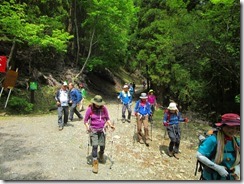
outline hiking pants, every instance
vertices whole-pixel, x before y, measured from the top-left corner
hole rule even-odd
[[[144,116],[137,116],[137,131],[138,141],[139,141],[141,140],[143,135],[142,132],[142,124],[144,127],[144,132],[146,140],[149,138],[149,134],[148,123],[148,115]]]
[[[174,152],[178,153],[179,151],[180,139],[181,139],[180,135],[181,137],[180,125],[178,124],[172,124],[174,125],[169,125],[167,128],[168,135],[170,139],[169,147],[169,151],[172,152],[174,149]]]
[[[58,106],[58,110],[57,108],[58,114],[58,123],[59,127],[63,127],[66,123],[67,125],[69,112],[69,107],[67,106]]]
[[[77,106],[77,104],[72,103],[71,107],[70,108],[70,113],[69,118],[72,122],[74,113],[79,117],[77,118],[83,118],[81,114],[80,114],[76,108]]]
[[[100,151],[103,155],[105,149],[106,135],[105,136],[104,132],[92,132],[91,134],[90,132],[90,137],[92,148],[92,156],[93,158],[97,158],[98,146],[100,146]]]
[[[98,145],[94,146],[92,146],[92,156],[93,158],[97,158],[98,156]],[[100,150],[101,154],[104,154],[105,146],[100,146]]]
[[[128,118],[130,121],[132,110],[131,109],[131,105],[129,104],[123,104],[122,109],[122,118],[124,119],[127,117],[125,116],[126,108],[128,111]]]

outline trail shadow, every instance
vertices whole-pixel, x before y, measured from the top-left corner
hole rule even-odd
[[[169,146],[164,145],[160,145],[159,148],[160,154],[163,155],[165,153],[167,153],[168,147]]]
[[[87,159],[87,163],[88,165],[92,165],[92,163],[93,159],[91,155],[89,155],[85,158]]]
[[[0,145],[1,143],[0,151],[2,155],[0,158],[0,179],[5,181],[12,180],[45,180],[49,179],[48,177],[44,175],[42,171],[36,170],[32,171],[26,174],[22,174],[17,170],[19,169],[12,166],[7,164],[8,163],[15,162],[23,160],[25,160],[27,155],[32,155],[36,153],[39,153],[40,151],[38,146],[31,146],[27,143],[28,136],[26,139],[26,136],[21,134],[12,134],[4,133],[0,132]],[[23,170],[28,167],[28,161],[22,166],[22,170]],[[39,165],[42,163],[38,162],[35,162],[35,165]],[[2,131],[5,128],[1,128]],[[24,146],[27,145],[29,146]],[[36,168],[39,169],[41,168]]]

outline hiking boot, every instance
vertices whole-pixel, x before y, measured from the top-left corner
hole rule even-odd
[[[132,121],[129,119],[127,119],[127,122],[130,123]]]
[[[61,126],[59,126],[59,131],[63,130],[63,127]]]
[[[122,122],[123,123],[125,123],[125,119],[123,117]]]
[[[144,144],[143,140],[141,139],[137,141],[141,144]]]
[[[148,139],[149,141],[148,137],[146,140],[145,138],[145,144],[149,144],[149,143]]]
[[[105,162],[104,155],[103,153],[99,151],[99,155],[98,160],[100,163],[104,163]]]
[[[173,152],[177,154],[182,152],[179,150],[173,150],[175,151]]]
[[[92,171],[94,173],[98,173],[98,160],[93,160],[93,164]]]
[[[173,156],[173,151],[168,151],[168,156],[171,157]]]

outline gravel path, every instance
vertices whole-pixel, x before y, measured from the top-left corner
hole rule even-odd
[[[69,126],[65,127],[62,131],[58,131],[57,120],[57,112],[49,114],[36,116],[4,116],[0,117],[0,141],[1,145],[0,152],[0,179],[3,180],[197,180],[199,177],[199,173],[195,178],[194,173],[196,159],[195,158],[196,150],[191,149],[191,143],[183,139],[181,144],[181,148],[182,153],[178,154],[179,159],[167,156],[166,152],[169,140],[163,136],[164,132],[163,128],[153,128],[153,139],[148,147],[133,141],[133,137],[135,129],[135,120],[133,116],[132,123],[122,123],[119,119],[121,115],[121,107],[114,103],[107,101],[110,116],[115,123],[116,129],[114,133],[107,132],[107,141],[105,153],[106,164],[99,164],[99,170],[98,174],[92,173],[92,167],[89,161],[88,150],[88,139],[83,122],[76,120],[72,122],[68,122]],[[154,127],[161,122],[154,122]],[[90,146],[89,152],[92,151]]]

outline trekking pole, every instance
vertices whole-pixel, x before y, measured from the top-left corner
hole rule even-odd
[[[87,151],[87,156],[89,156],[89,152],[90,142],[89,138],[90,140],[90,136],[88,132],[88,138]]]
[[[119,120],[119,103],[118,101],[117,110],[117,123]]]
[[[152,132],[153,124],[151,120],[151,122],[151,142],[152,140]]]
[[[135,126],[134,130],[133,141],[133,146],[134,146],[136,138],[136,123],[137,123],[136,121],[134,128]]]
[[[113,145],[113,129],[111,132],[111,149],[110,153],[111,157],[110,155],[111,161],[110,169],[112,169],[112,165],[115,163],[112,161],[112,157]],[[114,121],[113,120],[112,125],[114,125]]]
[[[90,154],[89,150],[90,144],[90,134],[91,133],[87,132],[88,134],[87,147],[87,164],[90,164]]]
[[[167,129],[164,125],[164,131],[165,129],[164,134],[164,140],[165,138],[167,133]]]

